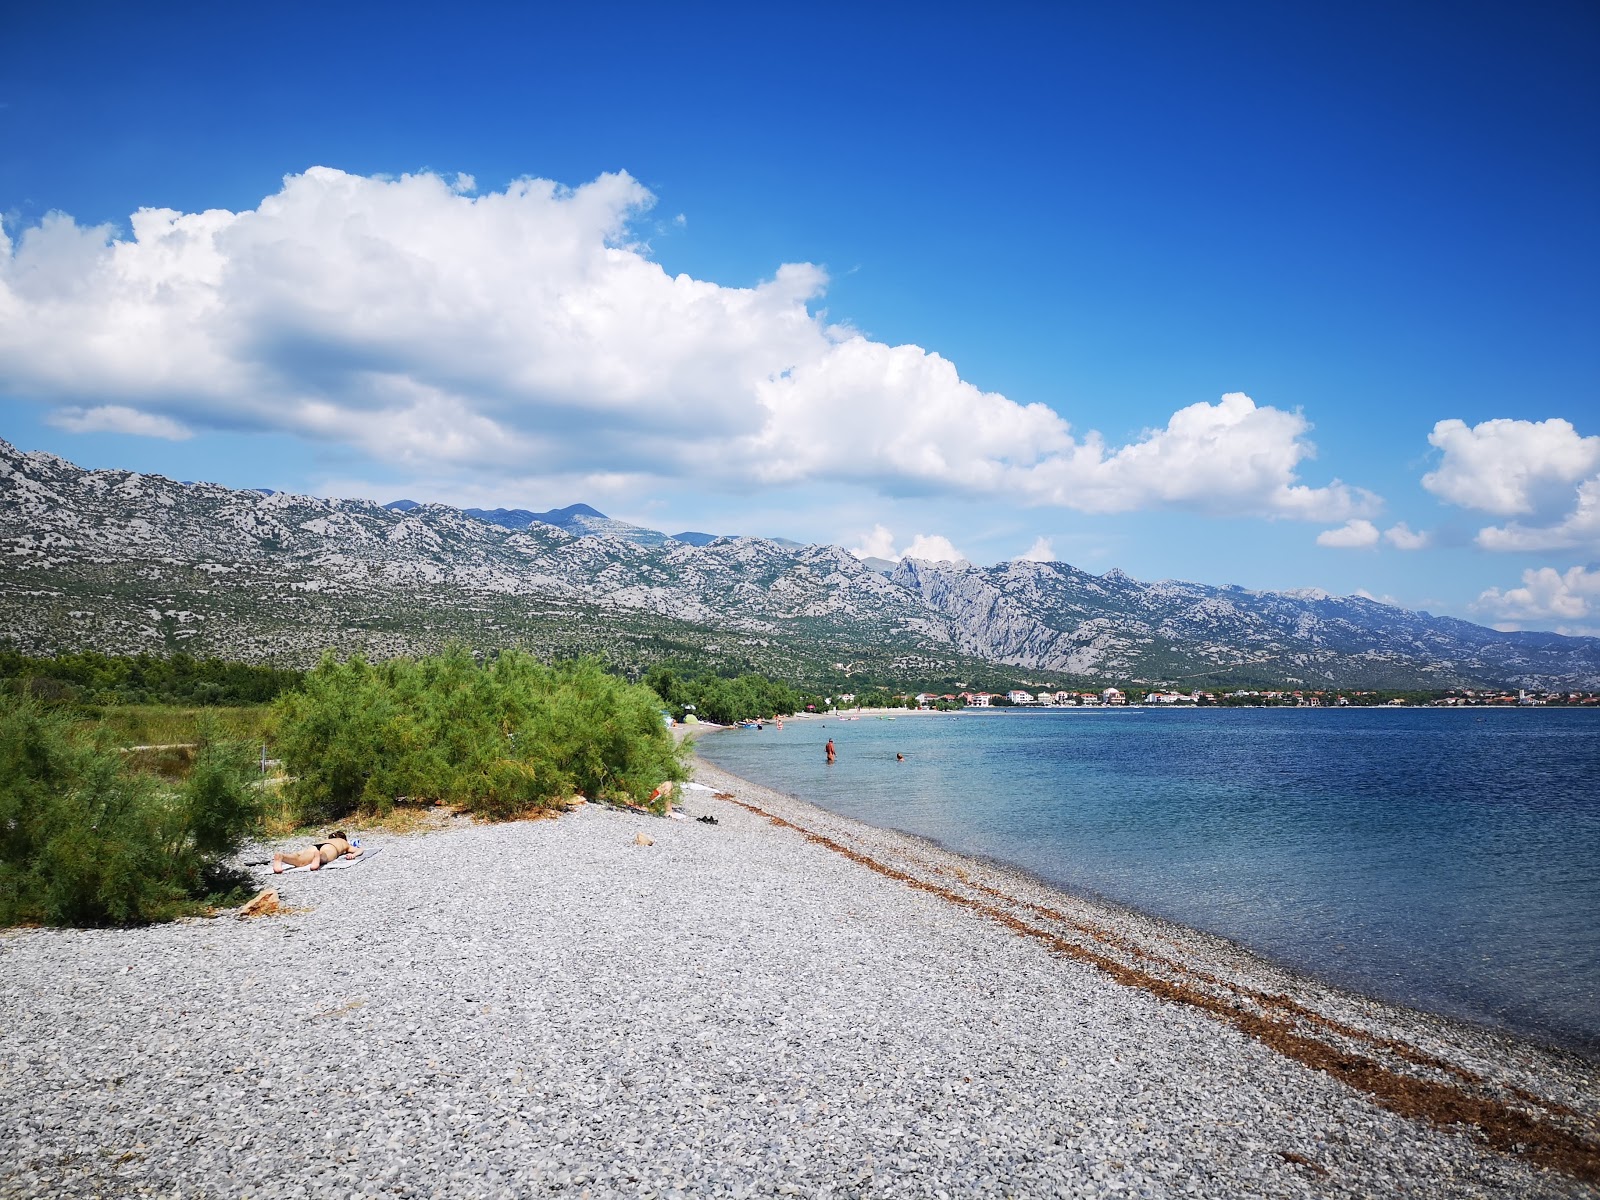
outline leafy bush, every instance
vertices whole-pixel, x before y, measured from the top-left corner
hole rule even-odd
[[[647,689],[612,676],[591,659],[547,666],[525,654],[509,650],[483,666],[456,646],[436,656],[369,664],[358,656],[342,663],[328,655],[306,678],[302,689],[278,703],[279,752],[291,777],[298,815],[303,822],[335,821],[358,810],[382,814],[400,798],[454,803],[498,819],[558,804],[575,792],[597,799],[645,802],[662,781],[687,777],[680,755],[660,717],[660,700]]]
[[[207,899],[218,899],[241,882],[225,865],[256,818],[255,792],[248,784],[248,753],[241,744],[212,739],[202,741],[188,782],[176,792],[152,776],[133,771],[115,750],[74,735],[68,719],[28,698],[0,694],[0,924],[129,925],[165,919],[197,909]]]

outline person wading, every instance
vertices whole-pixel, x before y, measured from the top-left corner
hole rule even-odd
[[[833,764],[836,760],[836,752],[833,740],[830,738],[826,744],[825,750],[827,764]]]

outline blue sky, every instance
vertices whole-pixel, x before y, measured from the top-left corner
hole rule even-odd
[[[1143,577],[1365,593],[1497,625],[1600,632],[1600,16],[1591,5],[1016,5],[987,8],[554,6],[276,6],[268,12],[59,4],[8,17],[8,67],[0,82],[0,210],[8,240],[0,267],[0,437],[82,463],[329,494],[543,507],[580,501],[657,528],[759,533],[996,561],[1029,552]],[[137,209],[174,210],[134,232]]]

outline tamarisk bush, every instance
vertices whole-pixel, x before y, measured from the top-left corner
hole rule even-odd
[[[219,739],[204,731],[188,781],[178,787],[130,768],[125,757],[103,743],[75,733],[66,715],[8,691],[0,694],[0,925],[33,922],[56,925],[131,925],[163,920],[199,910],[209,901],[222,901],[244,881],[226,864],[257,819],[257,793],[249,784],[249,751],[242,744]]]
[[[503,818],[558,805],[575,793],[600,800],[646,803],[662,781],[687,778],[681,756],[662,720],[660,699],[647,688],[606,673],[596,660],[582,659],[548,666],[519,651],[505,651],[483,665],[458,646],[437,655],[370,664],[357,655],[342,663],[329,654],[305,678],[302,688],[277,701],[278,750],[291,777],[297,815],[305,822],[334,821],[356,812],[383,814],[399,800],[452,802],[486,817]]]

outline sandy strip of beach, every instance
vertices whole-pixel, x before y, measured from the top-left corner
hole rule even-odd
[[[1025,877],[836,816],[700,764],[696,776],[717,792],[687,792],[685,822],[589,806],[555,820],[489,826],[460,820],[437,832],[385,839],[382,855],[354,869],[277,877],[289,914],[111,931],[19,930],[0,936],[0,1191],[5,1196],[1170,1196],[1595,1196],[1600,1079],[1592,1063],[1490,1033],[1367,1001],[1286,973],[1216,939],[1057,892]]]

